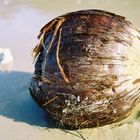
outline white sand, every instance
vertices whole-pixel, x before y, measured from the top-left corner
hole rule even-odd
[[[74,0],[67,2],[63,0],[58,1],[42,0],[44,1],[34,0],[19,0],[21,1],[13,0],[0,0],[0,7],[0,47],[10,48],[14,57],[14,61],[13,72],[9,73],[0,73],[0,140],[66,140],[130,140],[140,140],[140,122],[139,117],[136,119],[134,119],[135,115],[130,120],[131,123],[124,123],[123,125],[114,127],[110,126],[106,126],[101,128],[85,129],[78,131],[73,131],[63,130],[53,127],[55,126],[52,119],[42,110],[36,105],[30,96],[28,91],[29,83],[32,73],[24,73],[27,72],[33,72],[33,68],[31,54],[32,49],[35,47],[37,41],[36,37],[40,28],[47,22],[54,17],[61,14],[80,9],[87,9],[91,8],[100,9],[104,9],[127,17],[140,28],[140,23],[139,12],[140,4],[139,0],[134,1],[130,0],[123,1],[119,0],[77,0],[78,5]],[[18,72],[23,70],[24,72]]]
[[[28,90],[29,82],[32,75],[32,74],[29,73],[19,72],[14,71],[16,72],[6,73],[1,72],[0,75],[0,86],[1,84],[0,93],[0,140],[27,140],[25,139],[34,140],[64,140],[62,139],[69,140],[105,140],[140,140],[140,123],[139,118],[135,119],[134,118],[138,113],[132,115],[132,119],[128,120],[132,123],[124,123],[123,125],[117,126],[107,126],[99,128],[88,129],[84,129],[77,131],[63,130],[56,128],[55,127],[53,120],[41,109],[36,105],[30,96]]]

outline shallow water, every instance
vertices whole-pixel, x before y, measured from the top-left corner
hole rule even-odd
[[[41,27],[50,20],[55,17],[62,14],[72,11],[83,9],[102,9],[119,14],[125,16],[139,28],[140,28],[140,19],[139,15],[140,1],[138,0],[123,0],[125,1],[119,0],[71,0],[67,1],[63,0],[0,0],[0,47],[3,48],[10,48],[14,56],[14,63],[13,70],[24,71],[32,72],[33,70],[33,66],[32,62],[33,62],[31,55],[32,50],[37,42],[37,38],[36,38]]]

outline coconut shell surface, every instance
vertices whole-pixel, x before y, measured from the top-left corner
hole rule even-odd
[[[126,118],[140,102],[140,35],[133,25],[123,17],[109,12],[98,10],[87,10],[83,11],[72,12],[56,18],[51,21],[42,28],[39,37],[39,42],[34,50],[34,55],[36,58],[34,74],[30,86],[30,94],[39,106],[51,114],[53,118],[59,121],[62,126],[69,125],[72,129],[76,129],[100,126],[114,123]]]

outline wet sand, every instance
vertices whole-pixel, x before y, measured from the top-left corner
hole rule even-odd
[[[139,15],[140,1],[138,0],[124,0],[126,1],[118,0],[72,0],[71,2],[67,2],[63,0],[57,1],[44,0],[40,1],[36,0],[19,0],[21,1],[13,0],[0,0],[0,38],[1,36],[0,47],[3,48],[10,48],[14,57],[14,65],[12,71],[8,73],[0,72],[0,125],[1,123],[0,132],[0,140],[27,140],[25,139],[34,140],[99,140],[140,140],[140,115],[139,111],[133,114],[126,122],[122,122],[116,125],[111,125],[98,128],[84,129],[76,131],[64,130],[57,128],[53,119],[35,104],[30,95],[28,90],[30,79],[33,73],[33,60],[31,56],[32,49],[33,49],[37,42],[37,36],[41,27],[53,18],[59,15],[72,11],[76,10],[93,8],[94,9],[102,9],[117,13],[117,14],[124,15],[140,29],[140,19]]]

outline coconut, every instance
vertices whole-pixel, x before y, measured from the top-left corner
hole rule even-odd
[[[39,106],[51,114],[53,118],[59,121],[62,126],[67,125],[74,129],[100,126],[114,123],[120,121],[128,116],[140,102],[140,71],[139,73],[140,65],[140,34],[136,28],[128,21],[123,17],[115,14],[100,10],[84,10],[69,13],[58,17],[49,22],[42,28],[38,38],[39,38],[39,42],[33,51],[35,59],[35,69],[34,74],[31,80],[30,89],[30,94]]]

